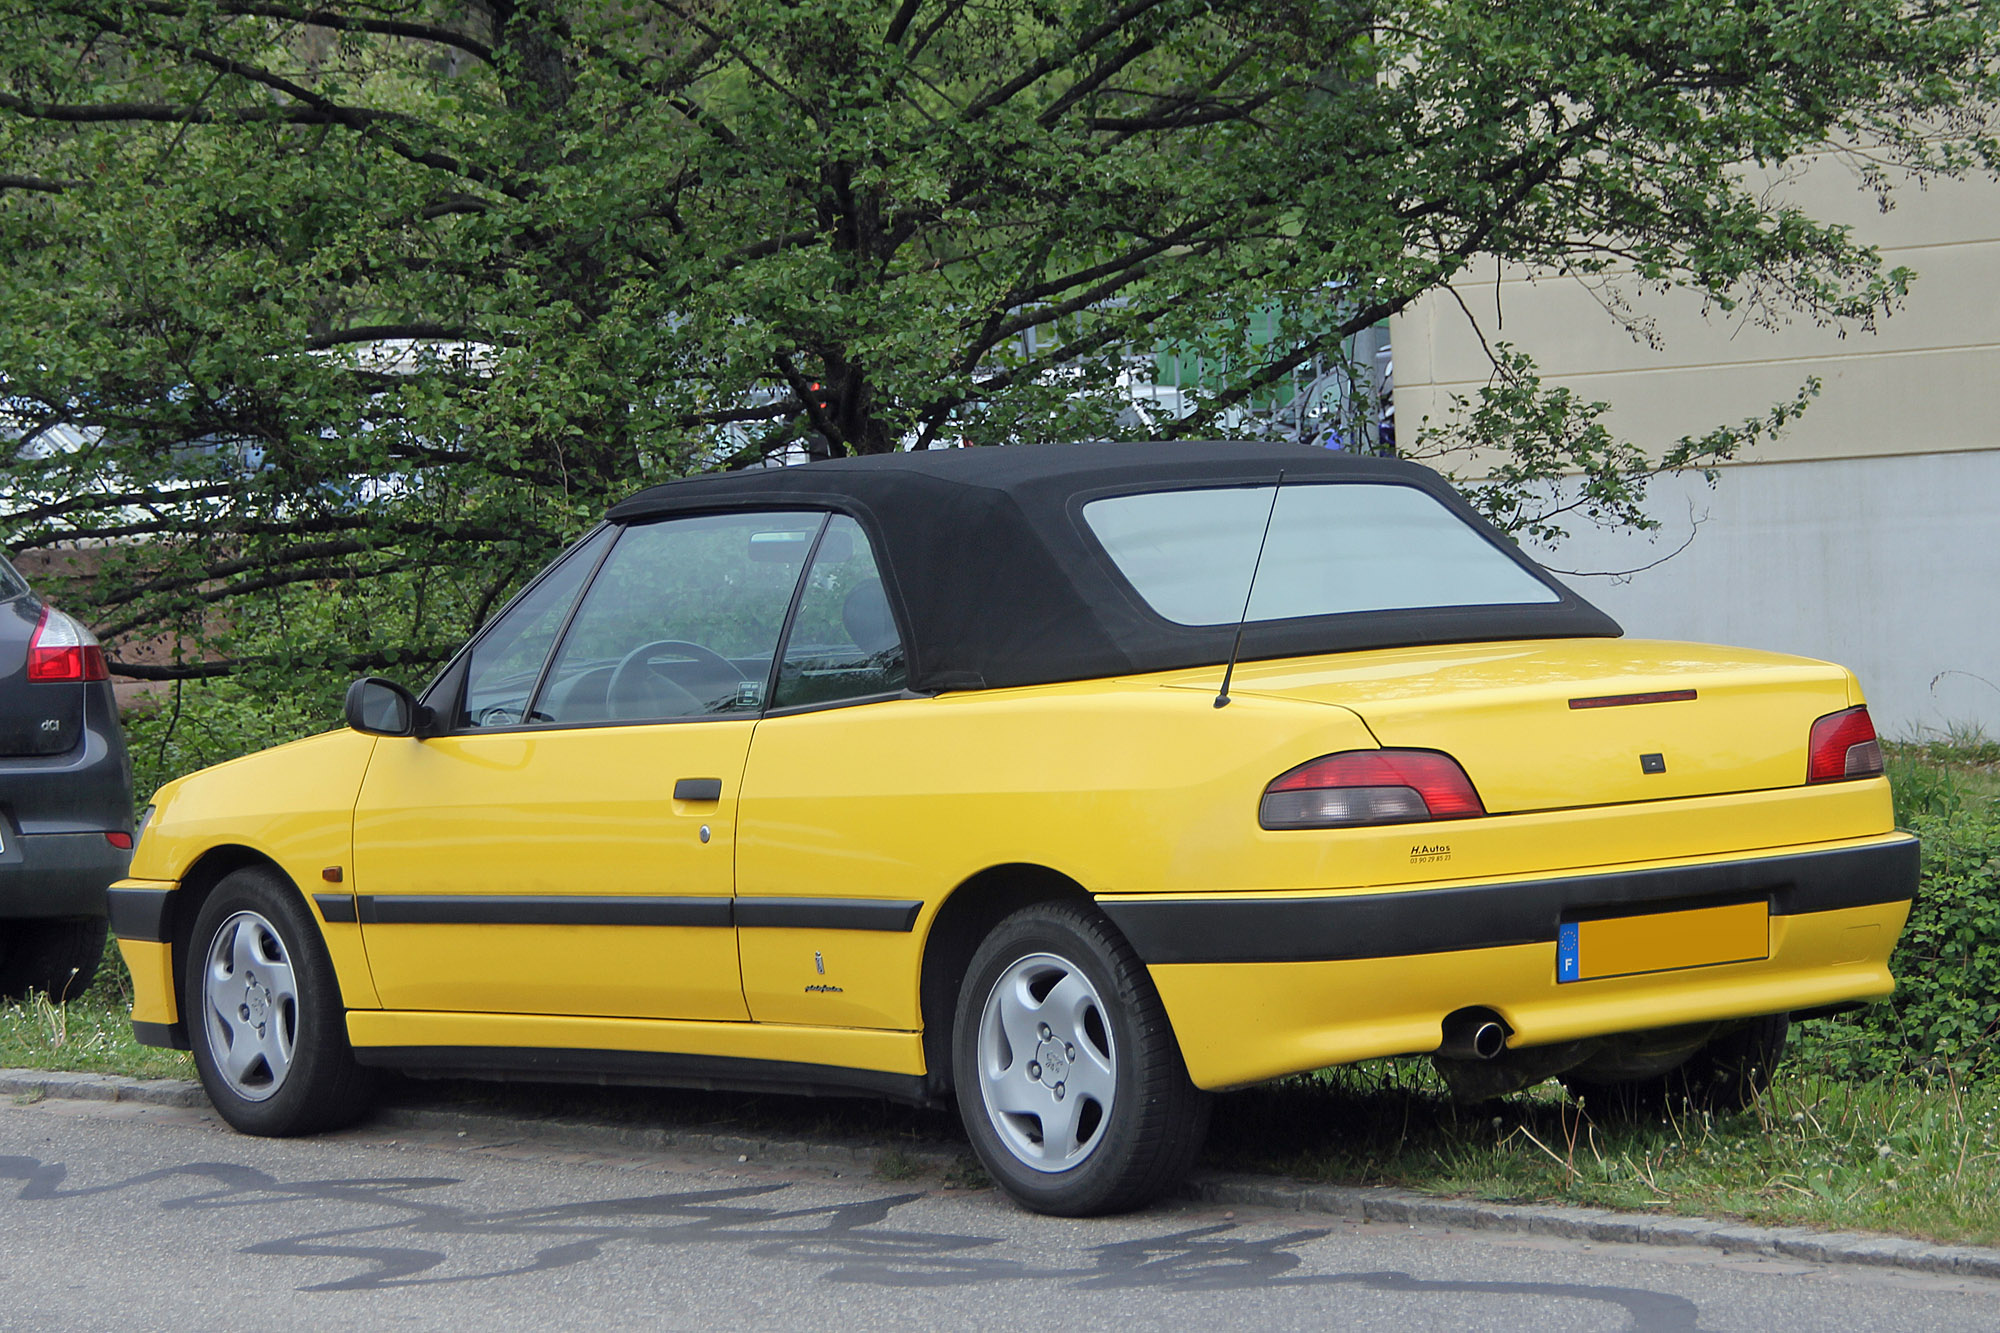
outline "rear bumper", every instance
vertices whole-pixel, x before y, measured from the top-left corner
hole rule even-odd
[[[1148,964],[1198,1086],[1226,1087],[1360,1059],[1435,1051],[1445,1015],[1470,1006],[1496,1011],[1510,1028],[1509,1046],[1530,1046],[1665,1026],[1812,1008],[1887,995],[1894,987],[1886,964],[1917,888],[1918,842],[1902,834],[1803,852],[1543,879],[1311,894],[1099,898],[1099,904]],[[1583,916],[1676,911],[1721,903],[1761,900],[1770,905],[1768,958],[1582,981],[1558,981],[1557,945],[1563,922]]]
[[[126,873],[132,852],[111,846],[105,832],[133,832],[130,768],[109,684],[95,681],[85,688],[84,726],[74,747],[56,756],[0,756],[0,918],[104,917],[107,887]]]
[[[131,853],[111,846],[102,832],[54,833],[18,835],[9,830],[4,837],[7,846],[0,853],[0,919],[106,917],[108,885],[125,874]]]
[[[1915,897],[1919,865],[1919,840],[1900,834],[1892,839],[1804,853],[1553,878],[1399,890],[1274,897],[1105,898],[1099,903],[1148,965],[1322,961],[1431,954],[1531,943],[1554,944],[1569,912],[1654,906],[1667,910],[1768,895],[1773,917],[1909,901]]]

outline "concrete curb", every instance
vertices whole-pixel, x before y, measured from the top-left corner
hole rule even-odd
[[[141,1080],[118,1076],[23,1069],[0,1069],[0,1097],[34,1100],[53,1098],[115,1102],[128,1102],[185,1107],[207,1106],[208,1102],[197,1083],[175,1079]]]
[[[1193,1179],[1187,1193],[1205,1202],[1250,1205],[1377,1222],[1529,1234],[1607,1243],[1697,1246],[1816,1262],[1869,1265],[1964,1277],[2000,1279],[2000,1249],[1938,1245],[1878,1233],[1826,1232],[1804,1227],[1768,1227],[1682,1216],[1656,1216],[1593,1208],[1503,1204],[1444,1198],[1386,1187],[1314,1186],[1270,1178],[1202,1174]]]
[[[1883,1234],[1817,1231],[1806,1227],[1763,1227],[1700,1218],[1624,1213],[1606,1209],[1504,1204],[1444,1198],[1394,1188],[1329,1186],[1239,1174],[1199,1173],[1184,1190],[1185,1197],[1202,1202],[1259,1207],[1362,1221],[1546,1236],[1605,1243],[1695,1246],[1821,1263],[1858,1264],[1969,1278],[2000,1279],[2000,1249],[1936,1245]],[[515,1141],[540,1140],[593,1147],[733,1156],[740,1160],[903,1175],[964,1173],[973,1168],[969,1152],[927,1144],[895,1144],[876,1139],[804,1140],[654,1126],[619,1125],[573,1118],[527,1117],[454,1108],[390,1105],[370,1117],[372,1125],[435,1132],[473,1132]],[[31,1099],[60,1098],[195,1108],[209,1105],[198,1084],[182,1080],[140,1080],[104,1075],[0,1068],[0,1096]]]

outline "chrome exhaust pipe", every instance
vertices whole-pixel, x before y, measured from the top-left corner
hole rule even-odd
[[[1491,1011],[1479,1009],[1459,1010],[1446,1017],[1442,1025],[1443,1039],[1436,1052],[1438,1056],[1450,1059],[1477,1061],[1489,1061],[1498,1057],[1506,1048],[1507,1029]]]

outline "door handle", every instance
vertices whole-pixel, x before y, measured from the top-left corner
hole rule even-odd
[[[722,790],[722,781],[718,778],[681,778],[676,781],[673,790],[673,798],[678,801],[705,802],[719,801]]]

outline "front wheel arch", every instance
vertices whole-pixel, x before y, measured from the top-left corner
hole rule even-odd
[[[186,1039],[188,1017],[182,1010],[181,980],[185,974],[194,925],[204,904],[220,882],[236,870],[253,866],[264,866],[294,887],[298,887],[274,860],[253,848],[236,844],[223,844],[205,850],[179,878],[179,887],[169,895],[161,932],[171,948],[171,966],[178,1036]]]
[[[346,1034],[346,1012],[336,973],[314,912],[282,869],[261,859],[238,865],[215,881],[190,917],[176,983],[181,995],[181,1015],[200,1079],[218,1113],[239,1131],[266,1136],[287,1136],[340,1127],[361,1115],[369,1101],[376,1074],[355,1061]],[[241,1070],[225,1071],[225,1052],[253,1051],[283,1049],[268,1056],[269,1087],[253,1091]],[[233,983],[241,993],[223,1002],[218,990]],[[239,947],[246,936],[261,944],[255,951]],[[233,939],[240,945],[231,951],[222,942]]]

